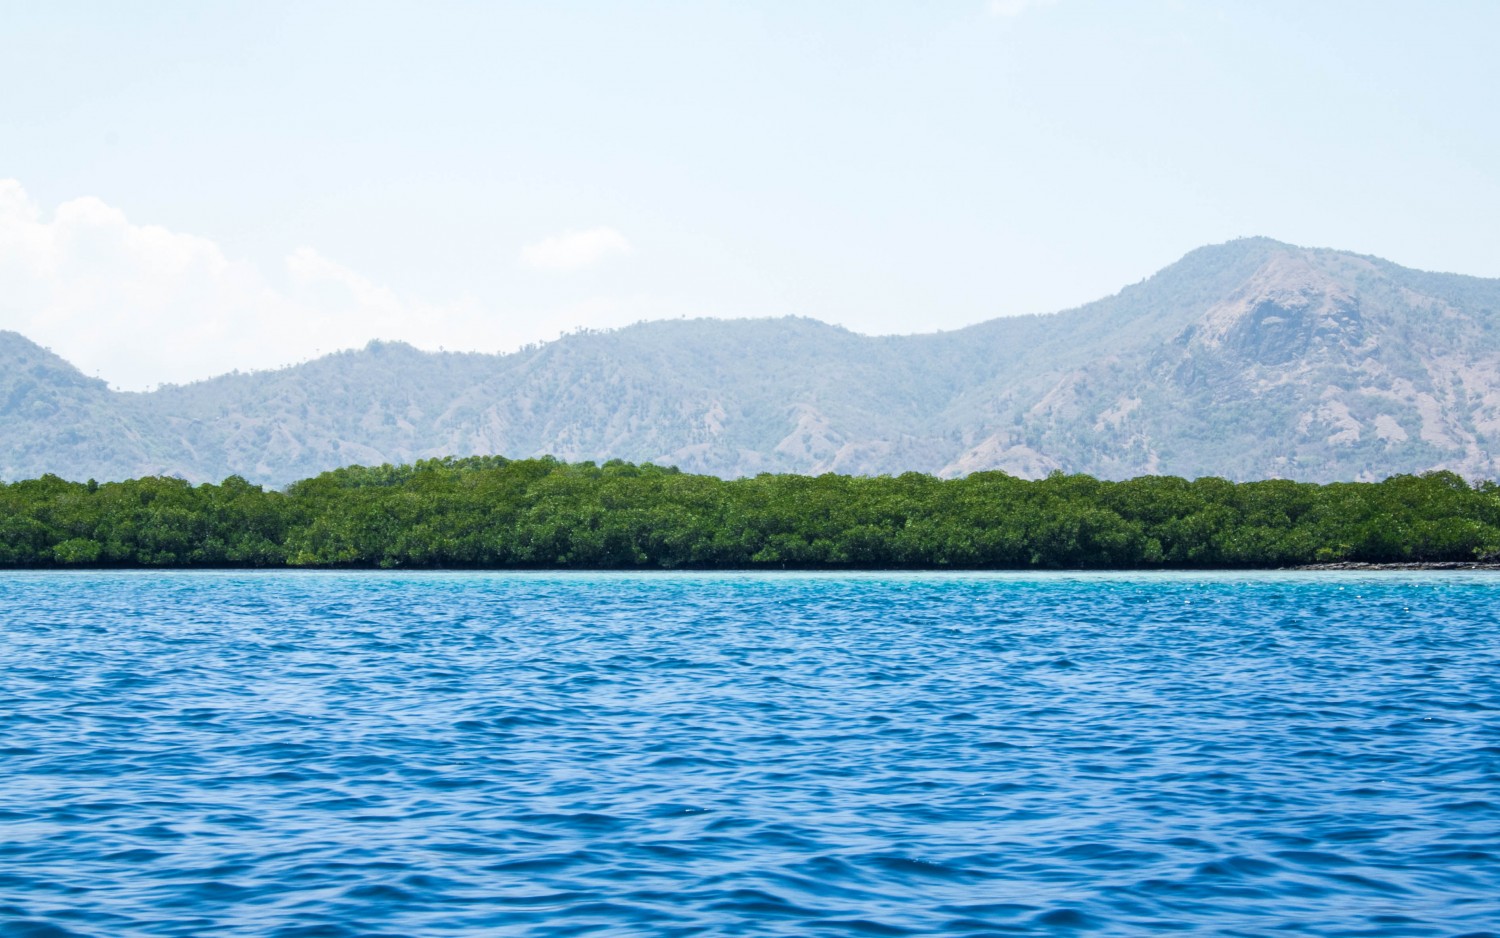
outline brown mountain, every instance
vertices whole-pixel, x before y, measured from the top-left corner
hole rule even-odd
[[[1448,467],[1470,477],[1496,477],[1500,446],[1500,281],[1420,272],[1370,257],[1249,238],[1203,249],[1114,296],[1059,314],[996,319],[954,332],[896,337],[865,337],[807,319],[655,322],[604,333],[580,333],[509,355],[430,353],[383,342],[278,371],[231,375],[143,394],[113,392],[17,334],[0,332],[0,478],[17,479],[52,472],[67,477],[109,479],[159,472],[212,481],[234,473],[275,485],[339,465],[482,453],[654,461],[727,476],[765,471],[957,474],[994,467],[1030,477],[1058,469],[1118,477],[1147,473],[1337,480]]]

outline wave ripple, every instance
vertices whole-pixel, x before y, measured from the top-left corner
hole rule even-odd
[[[4,936],[748,935],[1265,934],[1493,935],[1500,909],[1500,582],[1484,575],[993,575],[20,573],[0,577],[0,928]]]

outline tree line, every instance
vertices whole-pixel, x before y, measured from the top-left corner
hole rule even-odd
[[[994,470],[949,480],[918,473],[879,477],[778,475],[726,480],[648,464],[489,457],[430,459],[410,465],[342,468],[271,491],[234,476],[214,485],[156,476],[114,483],[71,482],[52,475],[0,485],[0,566],[248,567],[721,568],[1114,568],[1269,567],[1340,561],[1389,562],[1469,561],[1500,558],[1500,487],[1489,481],[1472,486],[1452,472],[1394,476],[1382,482],[1317,484],[1275,480],[1235,483],[1222,479],[1148,476],[1119,482],[1059,473],[1031,482]]]

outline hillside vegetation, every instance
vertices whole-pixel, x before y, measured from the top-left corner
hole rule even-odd
[[[1493,557],[1500,549],[1500,486],[1471,487],[1453,473],[1396,476],[1380,483],[1310,484],[1279,480],[1235,484],[1219,478],[1144,477],[1120,482],[1057,473],[1035,482],[993,471],[947,480],[913,472],[896,477],[766,475],[730,481],[649,465],[476,457],[425,461],[414,465],[341,468],[272,492],[237,477],[199,486],[168,477],[114,483],[70,482],[52,476],[0,486],[0,566],[241,566],[702,568],[858,567],[987,568],[1260,567],[1335,561],[1469,561]]]
[[[954,332],[870,338],[808,319],[653,322],[604,333],[580,333],[508,355],[430,353],[383,342],[278,371],[226,376],[143,394],[116,393],[15,333],[0,333],[0,478],[124,478],[161,474],[208,482],[233,474],[277,486],[339,466],[487,454],[649,462],[730,478],[764,472],[886,474],[915,470],[948,477],[995,469],[1035,479],[1056,470],[1119,479],[1145,474],[1338,481],[1447,469],[1471,479],[1500,477],[1500,281],[1413,271],[1375,258],[1249,238],[1200,250],[1116,295],[1065,313],[999,318]]]

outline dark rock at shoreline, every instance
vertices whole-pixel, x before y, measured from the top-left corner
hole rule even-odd
[[[1454,570],[1459,571],[1482,570],[1500,570],[1500,562],[1486,561],[1470,561],[1468,562],[1426,562],[1392,563],[1343,562],[1301,565],[1290,569],[1306,571],[1381,571],[1385,570],[1402,571],[1423,571]]]

